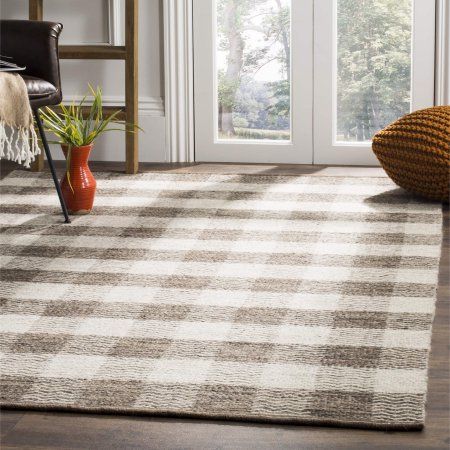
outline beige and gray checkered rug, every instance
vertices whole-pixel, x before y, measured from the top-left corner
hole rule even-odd
[[[93,214],[74,218],[72,225],[63,225],[57,199],[48,175],[16,171],[1,182],[1,214],[2,312],[1,339],[2,405],[12,407],[117,412],[396,429],[414,429],[423,427],[427,384],[427,367],[440,252],[442,214],[440,205],[415,200],[385,178],[144,173],[133,177],[117,174],[97,174],[99,189]]]

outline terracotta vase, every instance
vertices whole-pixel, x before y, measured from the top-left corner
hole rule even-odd
[[[69,171],[70,175],[70,186],[67,177],[67,172],[61,180],[61,187],[63,196],[70,214],[89,214],[92,209],[93,205],[96,188],[96,181],[88,165],[88,159],[94,144],[80,147],[72,147],[71,154]],[[68,145],[62,145],[62,149],[65,156],[67,158]]]

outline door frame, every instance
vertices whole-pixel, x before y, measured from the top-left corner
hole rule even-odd
[[[194,139],[195,135],[194,124],[194,102],[193,31],[193,0],[163,0],[164,69],[165,97],[164,101],[166,125],[166,162],[193,163],[195,159]],[[447,16],[449,12],[446,6],[446,0],[436,0],[436,51],[435,104],[450,104],[450,73],[448,68],[450,61],[450,49],[447,43],[450,33],[450,21]]]

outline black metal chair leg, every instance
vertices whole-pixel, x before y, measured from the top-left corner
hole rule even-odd
[[[46,156],[50,169],[55,186],[60,202],[62,211],[65,219],[65,223],[70,223],[70,221],[67,209],[62,193],[59,181],[57,177],[52,158],[48,144],[45,134],[40,116],[38,110],[34,110],[34,114],[43,145]]]

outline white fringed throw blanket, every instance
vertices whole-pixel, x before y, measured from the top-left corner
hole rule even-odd
[[[0,73],[0,158],[4,158],[15,161],[29,167],[31,162],[34,161],[36,155],[40,153],[37,136],[34,127],[32,111],[29,102],[27,90],[25,83],[20,75],[8,73]]]

